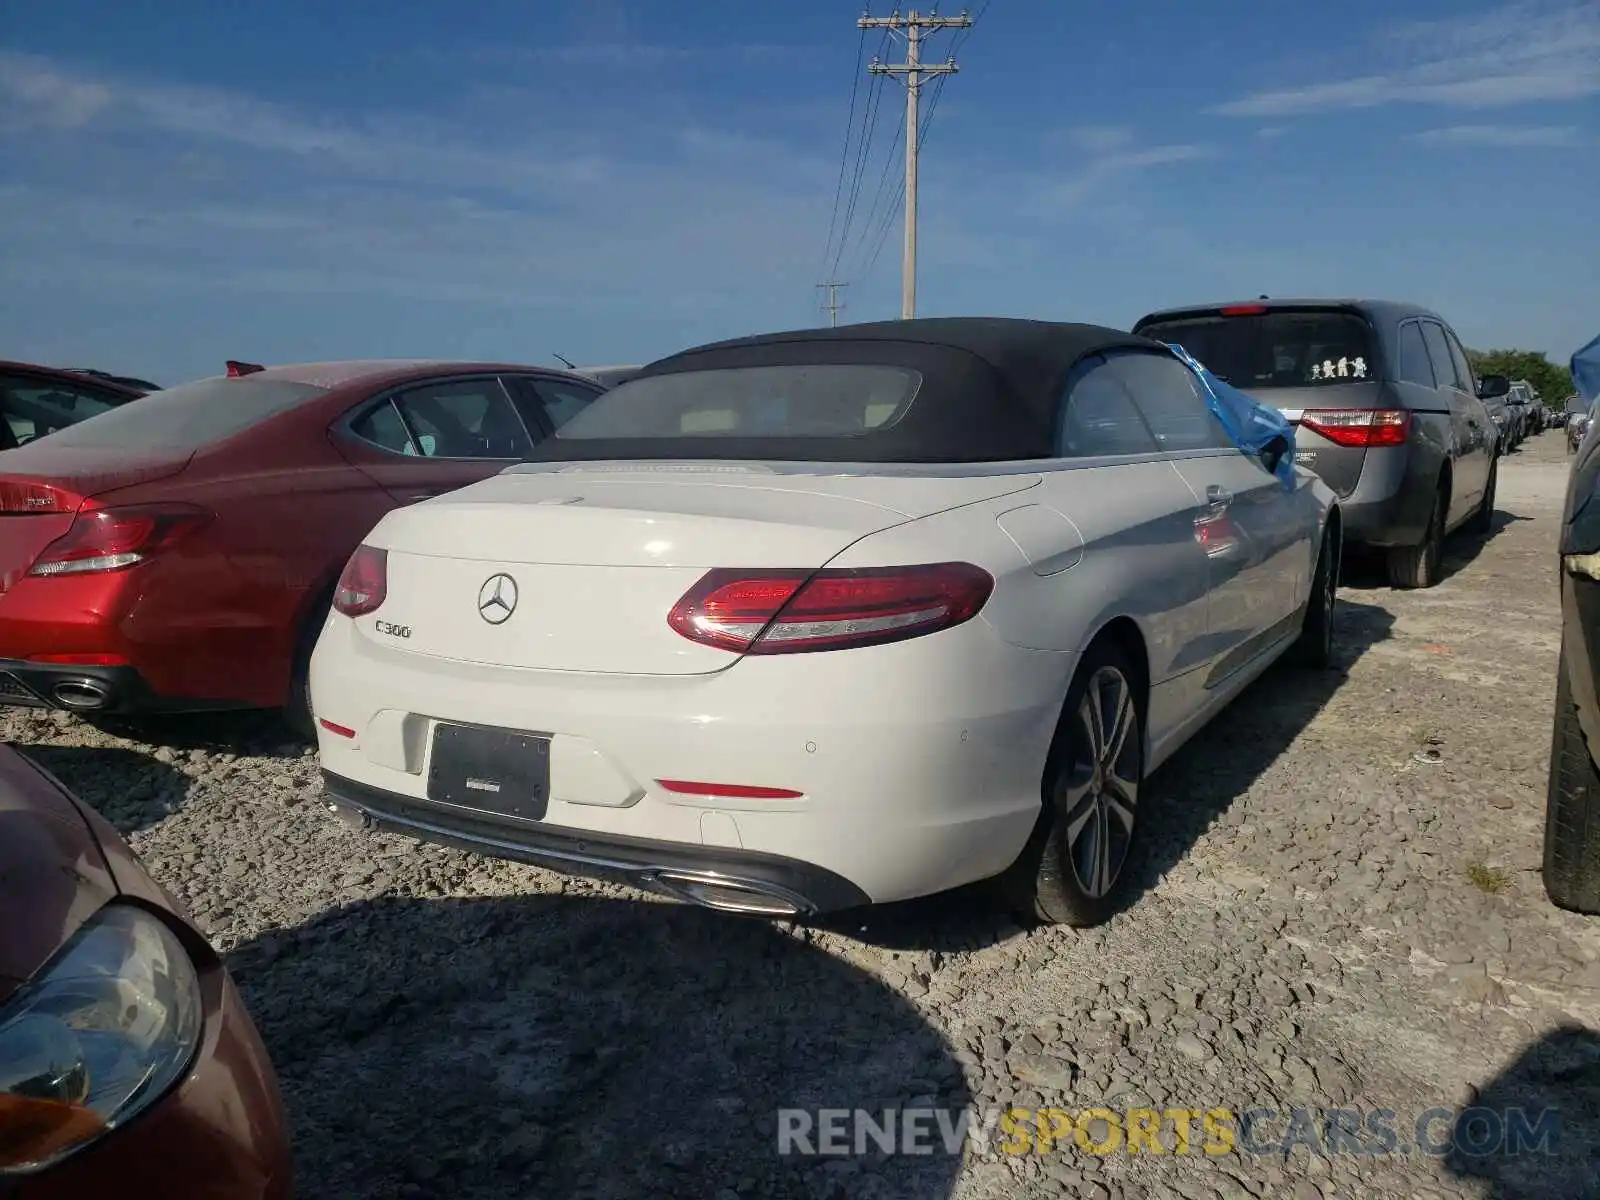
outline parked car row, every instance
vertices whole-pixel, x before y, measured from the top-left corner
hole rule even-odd
[[[268,366],[230,360],[223,375],[145,394],[98,375],[6,367],[10,441],[0,455],[0,703],[98,715],[275,706],[317,741],[329,803],[361,824],[578,873],[613,876],[690,903],[740,913],[803,916],[989,882],[1027,919],[1084,926],[1108,917],[1145,817],[1144,780],[1278,660],[1321,669],[1335,656],[1338,574],[1347,540],[1383,548],[1398,586],[1431,586],[1450,530],[1491,525],[1500,438],[1484,404],[1509,393],[1506,379],[1475,379],[1449,326],[1428,310],[1387,302],[1267,301],[1151,313],[1131,333],[1090,325],[978,318],[877,323],[758,336],[693,348],[644,366],[559,370],[502,363],[357,361]],[[105,823],[14,754],[0,767],[0,894],[39,918],[0,923],[0,1118],[26,1135],[0,1137],[0,1185],[25,1178],[30,1196],[79,1195],[111,1176],[181,1199],[183,1177],[271,1200],[290,1192],[281,1107],[266,1056],[215,954]],[[167,1138],[228,1156],[236,1188],[148,1153]]]

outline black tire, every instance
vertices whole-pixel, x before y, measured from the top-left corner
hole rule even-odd
[[[1547,895],[1558,907],[1586,914],[1600,914],[1600,775],[1581,729],[1571,695],[1564,655],[1558,671],[1556,702],[1548,784],[1544,842],[1543,878]]]
[[[1432,587],[1439,581],[1448,508],[1448,485],[1442,482],[1436,491],[1426,533],[1422,542],[1415,546],[1390,548],[1386,557],[1387,574],[1392,586],[1403,589],[1423,589]]]
[[[283,711],[284,720],[297,734],[314,743],[316,739],[316,730],[309,689],[309,664],[317,639],[332,607],[332,591],[317,602],[310,611],[300,633],[291,670],[289,699]]]
[[[1083,928],[1101,924],[1115,912],[1118,889],[1138,833],[1139,804],[1144,772],[1144,679],[1115,645],[1107,641],[1090,647],[1068,691],[1042,777],[1042,809],[1033,833],[1019,858],[1000,879],[1008,901],[1024,920]],[[1093,698],[1099,697],[1099,713],[1116,713],[1111,739],[1099,738],[1089,723]],[[1068,826],[1073,816],[1079,817],[1077,838],[1069,839]]]
[[[1333,662],[1333,637],[1337,603],[1337,590],[1342,553],[1342,542],[1336,522],[1329,521],[1319,552],[1306,613],[1299,638],[1291,652],[1296,665],[1311,669],[1326,669]]]
[[[1470,532],[1486,538],[1493,532],[1498,470],[1498,455],[1492,462],[1485,493],[1479,508],[1469,522]]]

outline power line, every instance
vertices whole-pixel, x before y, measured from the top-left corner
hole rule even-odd
[[[903,195],[903,180],[897,187],[887,209],[883,205],[891,190],[890,184],[896,160],[896,155],[903,143],[904,128],[897,126],[894,138],[885,157],[873,198],[863,225],[863,230],[855,245],[855,260],[858,264],[865,256],[865,249],[873,243],[876,230],[886,225],[898,206]],[[939,87],[935,84],[935,95]]]
[[[822,262],[827,263],[832,253],[834,237],[840,212],[840,204],[854,128],[856,107],[861,77],[860,63],[864,50],[867,32],[863,27],[858,40],[858,47],[852,71],[852,91],[833,204],[827,241]]]
[[[953,18],[919,14],[915,9],[904,15],[896,12],[886,17],[863,16],[857,21],[860,29],[877,28],[905,37],[906,56],[904,62],[891,64],[875,58],[868,68],[871,75],[903,77],[906,93],[905,149],[906,153],[904,194],[905,202],[905,232],[902,277],[902,319],[909,319],[915,316],[917,235],[919,101],[926,77],[951,75],[959,71],[952,54],[941,64],[923,64],[920,51],[924,35],[944,29],[968,29],[974,22],[966,13]]]
[[[878,132],[883,82],[882,77],[874,77],[870,85],[862,117],[862,131],[857,140],[855,169],[849,191],[839,238],[829,270],[830,275],[836,275],[853,227],[864,173]],[[880,41],[879,52],[874,57],[875,61],[888,46],[889,34],[885,32]]]

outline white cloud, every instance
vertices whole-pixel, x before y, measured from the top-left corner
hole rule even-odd
[[[1269,118],[1332,110],[1372,108],[1401,102],[1468,109],[1501,107],[1524,103],[1572,101],[1600,93],[1600,5],[1591,0],[1555,0],[1537,3],[1520,3],[1474,15],[1392,26],[1374,40],[1374,56],[1392,60],[1388,68],[1326,81],[1256,92],[1211,109],[1216,115]]]
[[[1576,126],[1515,126],[1480,124],[1476,125],[1460,125],[1427,130],[1411,135],[1411,140],[1428,145],[1512,148],[1528,147],[1572,148],[1585,144],[1581,131]]]
[[[1052,181],[1044,187],[1041,198],[1044,208],[1057,214],[1076,207],[1113,184],[1150,170],[1210,158],[1214,153],[1211,147],[1202,144],[1180,143],[1141,146],[1129,141],[1100,154],[1088,156],[1077,170],[1066,177]]]
[[[1107,154],[1124,149],[1135,141],[1135,135],[1133,131],[1124,127],[1108,125],[1093,125],[1074,128],[1067,132],[1067,139],[1080,149],[1097,154]]]
[[[261,152],[293,156],[312,166],[323,165],[377,177],[400,178],[461,172],[497,177],[515,185],[557,187],[598,178],[604,167],[592,157],[568,155],[560,141],[518,147],[520,153],[468,141],[440,123],[410,114],[375,116],[357,122],[318,118],[281,105],[218,89],[75,75],[46,59],[0,50],[0,99],[7,100],[8,128],[13,134],[30,129],[80,132],[141,130]]]

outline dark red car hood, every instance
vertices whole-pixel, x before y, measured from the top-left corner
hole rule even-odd
[[[58,949],[88,918],[118,894],[117,884],[99,842],[81,810],[52,780],[9,746],[0,746],[0,1002],[4,1001]]]

